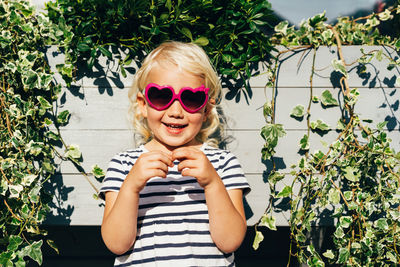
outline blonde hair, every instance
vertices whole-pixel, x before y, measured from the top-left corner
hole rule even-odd
[[[222,90],[221,84],[217,74],[204,50],[197,45],[192,43],[185,43],[173,41],[169,41],[162,44],[151,52],[145,59],[135,76],[133,84],[128,93],[130,103],[129,114],[135,132],[136,142],[142,143],[146,143],[152,139],[152,134],[148,126],[147,121],[141,114],[137,100],[137,96],[138,92],[142,92],[145,87],[148,83],[148,76],[154,66],[168,66],[168,64],[172,64],[176,66],[180,69],[187,72],[200,77],[204,80],[204,85],[209,88],[209,98],[215,100],[215,105],[207,104],[207,108],[211,108],[209,112],[206,120],[202,125],[201,129],[195,138],[202,143],[205,142],[213,146],[218,146],[220,138],[214,136],[209,137],[215,133],[222,134],[223,128],[217,108],[221,98]]]

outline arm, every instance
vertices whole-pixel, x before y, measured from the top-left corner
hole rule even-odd
[[[182,172],[182,175],[186,175],[195,177],[200,185],[204,188],[206,201],[208,209],[210,229],[211,236],[217,247],[225,253],[229,253],[234,251],[239,247],[243,240],[246,232],[246,222],[243,205],[242,194],[242,189],[235,189],[227,191],[224,184],[216,171],[204,153],[197,149],[184,147],[177,149],[173,152],[173,159],[176,158],[182,160],[178,166],[178,170]]]
[[[206,202],[209,210],[210,230],[213,241],[215,242],[218,248],[227,253],[235,251],[241,244],[245,236],[247,227],[243,206],[242,193],[242,189],[236,189],[227,191],[221,181],[222,186],[216,185],[213,187],[205,190],[206,198]]]
[[[119,192],[107,192],[106,195],[105,207],[101,231],[104,242],[111,252],[119,255],[124,253],[132,247],[135,241],[137,232],[137,223],[139,200],[139,194],[146,184],[149,179],[156,176],[165,177],[168,171],[168,167],[173,165],[169,155],[159,152],[150,152],[141,155],[136,162],[123,182]]]

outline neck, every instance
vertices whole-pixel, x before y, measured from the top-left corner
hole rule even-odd
[[[166,144],[161,143],[154,139],[153,139],[144,145],[148,151],[161,151],[169,153],[180,147],[194,147],[200,149],[203,144],[203,143],[197,141],[186,144],[179,146],[170,146]]]

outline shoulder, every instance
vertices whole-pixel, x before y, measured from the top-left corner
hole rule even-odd
[[[207,145],[206,144],[203,148],[203,150],[205,154],[208,158],[217,158],[221,160],[225,160],[227,158],[235,157],[235,155],[228,150],[217,148]]]
[[[125,162],[130,162],[133,160],[135,161],[139,156],[145,152],[145,150],[143,146],[140,146],[140,147],[133,149],[126,150],[122,152],[120,152],[116,154],[112,157],[111,162],[122,164]]]

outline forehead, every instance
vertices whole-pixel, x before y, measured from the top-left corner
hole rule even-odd
[[[164,65],[160,65],[156,64],[151,70],[148,75],[147,79],[147,83],[155,83],[159,85],[168,85],[174,88],[179,89],[185,87],[190,87],[194,88],[199,87],[204,84],[204,78],[182,69],[176,65],[172,64]]]

